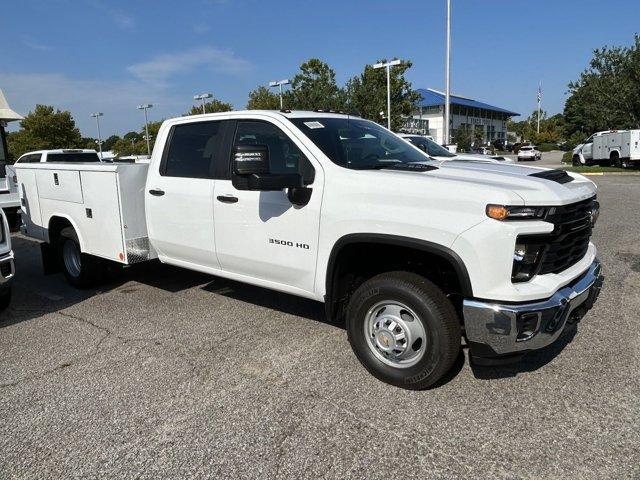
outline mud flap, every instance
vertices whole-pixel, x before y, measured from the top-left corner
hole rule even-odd
[[[44,275],[47,275],[57,273],[61,271],[60,265],[54,249],[51,244],[47,243],[40,243],[43,270]]]

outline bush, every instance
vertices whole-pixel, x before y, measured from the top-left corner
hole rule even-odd
[[[562,162],[565,163],[572,163],[573,153],[572,151],[568,151],[564,153],[562,157]]]
[[[540,143],[542,144],[538,145],[538,150],[542,152],[549,152],[553,150],[558,150],[558,146],[556,144],[550,143]]]

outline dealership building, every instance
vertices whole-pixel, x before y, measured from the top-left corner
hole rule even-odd
[[[450,123],[451,139],[455,137],[457,129],[466,127],[475,131],[483,140],[484,144],[498,139],[507,140],[507,119],[520,114],[503,108],[497,107],[465,97],[457,95],[450,95]],[[444,144],[444,125],[445,93],[433,89],[417,89],[422,98],[417,104],[417,108],[412,117],[406,119],[403,130],[409,133],[415,133],[432,136],[437,143]]]

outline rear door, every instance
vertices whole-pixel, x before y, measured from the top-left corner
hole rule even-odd
[[[293,206],[285,191],[241,191],[234,188],[228,173],[225,180],[216,180],[214,210],[217,252],[222,268],[228,272],[313,292],[314,285],[321,203],[323,190],[323,172],[319,164],[310,154],[304,145],[291,131],[285,123],[248,119],[234,121],[233,145],[266,145],[269,150],[271,173],[300,173],[306,186],[312,189],[309,202],[302,206]],[[231,154],[229,149],[227,163],[231,163]]]
[[[225,122],[221,119],[184,123],[171,126],[160,163],[153,165],[149,171],[145,194],[145,203],[149,237],[161,260],[169,263],[198,269],[199,266],[214,268],[219,268],[215,245],[213,196],[217,164],[220,160],[220,145],[224,136]]]

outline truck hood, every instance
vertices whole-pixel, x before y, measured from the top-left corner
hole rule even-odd
[[[575,173],[536,167],[524,166],[511,163],[496,163],[461,161],[428,162],[428,164],[439,168],[417,174],[452,182],[451,189],[460,191],[463,196],[466,186],[490,190],[494,191],[497,198],[510,198],[514,200],[519,199],[524,205],[563,205],[587,199],[595,195],[597,189],[596,185],[585,177]],[[394,171],[402,175],[414,175],[414,172]],[[394,170],[383,170],[388,173]],[[572,178],[569,180],[566,175]]]

